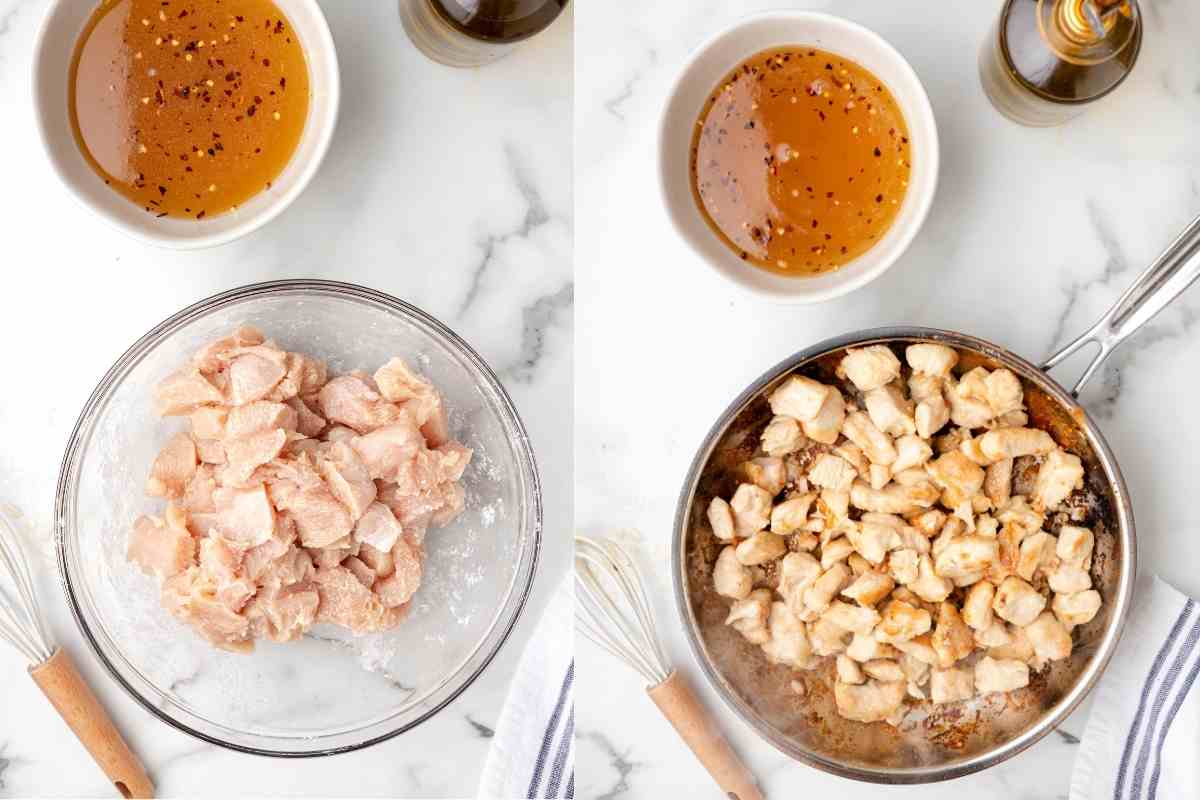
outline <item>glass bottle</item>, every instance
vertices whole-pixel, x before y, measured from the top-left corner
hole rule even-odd
[[[453,67],[473,67],[485,65],[506,55],[520,42],[542,31],[554,21],[570,0],[399,0],[402,24],[415,46],[431,59]]]
[[[1083,112],[1089,104],[1111,93],[1132,70],[1141,46],[1142,22],[1136,0],[1007,0],[980,54],[980,77],[985,92],[999,112],[1019,123],[1034,126],[1060,125]]]

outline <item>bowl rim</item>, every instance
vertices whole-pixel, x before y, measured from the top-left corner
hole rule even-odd
[[[315,279],[291,279],[256,283],[221,292],[191,304],[162,321],[131,345],[109,368],[87,400],[69,436],[56,487],[53,528],[59,576],[73,619],[91,650],[118,685],[145,710],[173,728],[205,742],[242,753],[283,759],[320,757],[355,751],[383,742],[415,728],[441,711],[468,689],[497,656],[521,618],[530,597],[540,564],[543,526],[543,502],[540,475],[530,437],[516,407],[494,371],[472,347],[447,326],[418,307],[383,292],[352,283]],[[309,290],[376,302],[429,326],[458,352],[467,357],[495,393],[517,434],[515,443],[520,459],[528,469],[530,506],[527,512],[529,543],[527,564],[518,564],[508,595],[517,599],[507,619],[498,616],[467,662],[499,627],[499,637],[459,685],[417,717],[386,732],[355,743],[308,751],[281,751],[229,741],[194,728],[172,717],[132,686],[101,647],[89,625],[75,588],[67,552],[67,527],[73,505],[73,468],[82,454],[81,434],[109,393],[155,341],[226,302],[295,291]]]
[[[143,244],[176,251],[200,250],[220,246],[244,237],[266,225],[285,211],[306,189],[321,167],[333,140],[340,114],[341,76],[336,47],[327,19],[317,0],[292,0],[302,6],[316,28],[317,41],[311,44],[325,56],[326,68],[320,75],[312,68],[312,55],[306,55],[310,72],[310,94],[315,92],[317,79],[329,78],[320,87],[326,97],[327,112],[318,118],[310,114],[304,126],[313,126],[316,137],[314,149],[306,162],[299,165],[295,181],[259,212],[226,230],[205,235],[185,238],[130,224],[93,203],[79,190],[55,155],[50,143],[50,132],[43,112],[45,91],[40,66],[52,24],[61,6],[79,0],[51,0],[45,9],[35,37],[30,66],[30,94],[34,120],[42,153],[61,186],[74,201],[108,226]]]
[[[925,784],[950,780],[991,768],[1019,754],[1049,734],[1072,713],[1095,686],[1113,656],[1129,614],[1138,566],[1136,526],[1129,493],[1117,459],[1089,413],[1045,371],[1013,352],[982,339],[951,330],[906,325],[863,329],[824,339],[777,362],[755,379],[726,407],[707,432],[689,466],[678,497],[672,532],[670,569],[674,599],[688,647],[707,682],[719,697],[757,736],[788,757],[821,771],[862,782],[887,785]],[[826,354],[849,347],[892,342],[899,340],[934,341],[978,351],[1015,369],[1021,377],[1028,378],[1080,420],[1079,427],[1095,451],[1113,494],[1121,551],[1121,572],[1114,595],[1106,601],[1113,605],[1112,617],[1095,651],[1070,688],[1035,724],[1002,744],[953,764],[900,768],[876,768],[849,764],[811,752],[776,732],[773,727],[760,720],[709,659],[688,594],[686,549],[691,511],[699,481],[718,442],[741,411],[781,377]]]
[[[813,304],[832,300],[864,287],[886,272],[900,260],[924,226],[937,192],[940,174],[940,144],[936,117],[923,82],[908,60],[883,36],[862,24],[841,16],[825,12],[788,9],[759,11],[742,16],[714,32],[693,48],[677,71],[666,92],[658,122],[655,141],[657,184],[659,198],[677,238],[713,273],[748,296],[780,304]],[[668,179],[666,165],[673,156],[667,153],[673,131],[670,126],[670,112],[675,99],[692,76],[698,62],[719,42],[746,27],[764,21],[808,22],[849,32],[896,59],[898,75],[911,84],[915,91],[912,111],[928,128],[928,185],[922,194],[914,197],[916,211],[904,228],[888,228],[897,233],[890,256],[868,271],[825,288],[785,294],[747,281],[718,266],[698,245],[694,238],[685,231],[684,214],[699,214],[693,201],[685,211],[672,201],[672,185]],[[827,275],[843,274],[849,263]],[[800,285],[805,276],[797,276],[793,279]]]

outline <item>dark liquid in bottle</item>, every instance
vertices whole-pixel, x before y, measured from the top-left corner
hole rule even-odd
[[[428,0],[435,11],[453,27],[469,37],[483,41],[497,43],[511,43],[527,38],[541,31],[552,23],[566,6],[569,0]]]
[[[1054,30],[1044,23],[1042,27],[1055,33],[1054,42],[1048,42],[1038,25],[1039,0],[1013,0],[1006,9],[1000,21],[1000,44],[1002,53],[1012,75],[1034,93],[1049,101],[1067,104],[1085,103],[1099,98],[1116,88],[1132,69],[1137,58],[1141,42],[1141,26],[1136,17],[1120,13],[1114,14],[1106,37],[1109,41],[1121,43],[1119,51],[1103,60],[1088,57],[1086,45],[1080,45],[1078,57],[1074,45],[1062,30]],[[1054,6],[1063,4],[1072,5],[1071,0],[1041,0]]]

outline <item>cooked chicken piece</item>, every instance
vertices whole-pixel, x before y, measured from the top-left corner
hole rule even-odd
[[[1055,595],[1051,605],[1052,611],[1061,623],[1069,629],[1089,622],[1095,617],[1102,603],[1101,597],[1096,590],[1086,590],[1073,593],[1059,593]]]
[[[714,535],[720,540],[727,541],[734,539],[734,521],[732,511],[728,503],[720,497],[713,497],[707,509],[707,518]],[[779,533],[786,533],[791,531],[775,531]]]
[[[919,403],[942,398],[946,383],[946,378],[926,374],[914,371],[909,377],[907,383],[910,397],[914,402]]]
[[[939,662],[939,657],[932,645],[932,635],[927,632],[907,640],[895,641],[893,645],[897,651],[922,663],[933,666]]]
[[[937,575],[932,559],[927,555],[921,555],[918,562],[918,579],[908,584],[908,588],[925,602],[939,603],[947,597],[955,589],[952,581]]]
[[[889,551],[900,548],[903,542],[900,532],[900,527],[889,524],[875,516],[865,516],[857,528],[848,531],[848,538],[854,547],[872,566],[881,564]]]
[[[1064,525],[1059,530],[1056,545],[1056,556],[1064,562],[1085,569],[1089,567],[1094,546],[1094,534],[1088,529],[1076,526]]]
[[[904,682],[883,683],[871,680],[861,685],[854,685],[839,681],[835,683],[834,690],[835,700],[839,714],[846,719],[866,723],[882,721],[892,717],[900,708],[905,696],[906,686]]]
[[[864,606],[873,606],[887,596],[895,586],[894,580],[886,574],[871,570],[862,573],[846,588],[840,593]]]
[[[735,551],[738,561],[747,566],[754,566],[778,559],[788,551],[786,540],[782,536],[763,530],[738,544]]]
[[[808,473],[809,482],[818,487],[840,491],[849,490],[857,476],[855,468],[841,457],[829,454],[821,454],[815,460]]]
[[[775,506],[771,511],[770,528],[773,533],[784,535],[790,534],[802,528],[815,498],[815,494],[804,494],[789,499]],[[716,533],[716,526],[709,517]]]
[[[771,393],[768,399],[772,411],[778,416],[790,417],[803,422],[815,419],[829,396],[837,390],[804,376],[794,375],[786,380]]]
[[[1025,627],[1035,620],[1045,607],[1047,600],[1027,582],[1016,576],[1008,576],[997,588],[992,608],[999,617],[1019,627]]]
[[[1047,432],[1039,429],[1009,427],[990,430],[980,437],[980,448],[989,463],[1030,455],[1044,455],[1056,449],[1057,445]]]
[[[962,375],[958,384],[958,393],[964,399],[987,402],[987,386],[986,381],[990,372],[984,367],[975,367]]]
[[[935,668],[931,671],[930,683],[930,698],[934,704],[945,704],[969,699],[975,694],[974,679],[974,672],[971,668],[962,667],[945,669]]]
[[[962,579],[973,575],[977,576],[989,570],[999,560],[999,548],[997,540],[977,535],[967,535],[955,538],[946,545],[937,556],[935,564],[935,571],[938,576],[954,580]]]
[[[1008,625],[1006,630],[1009,637],[1007,643],[991,646],[986,655],[1001,660],[1014,659],[1030,664],[1034,659],[1035,655],[1032,643],[1024,628],[1013,625]]]
[[[1090,576],[1086,570],[1066,562],[1060,562],[1057,568],[1048,574],[1048,584],[1053,592],[1067,594],[1086,591],[1092,587]]]
[[[836,672],[837,680],[843,683],[856,685],[864,683],[866,679],[858,662],[845,654],[841,654],[836,657]]]
[[[919,343],[907,346],[905,353],[906,361],[914,371],[928,375],[945,378],[950,376],[951,371],[958,361],[958,353],[953,349],[944,345],[929,343]]]
[[[768,615],[767,624],[770,640],[760,645],[770,663],[787,665],[802,670],[808,666],[812,653],[812,647],[808,639],[805,624],[792,613],[785,603],[773,601]]]
[[[903,396],[903,392],[898,382],[894,382],[865,393],[864,401],[868,415],[877,428],[885,433],[896,437],[915,434],[916,428],[914,417],[914,404]]]
[[[1023,539],[1020,545],[1018,560],[1015,572],[1018,576],[1027,581],[1032,581],[1034,574],[1038,568],[1047,563],[1053,557],[1056,541],[1053,536],[1043,531],[1040,531]]]
[[[981,446],[982,437],[964,439],[959,446],[959,451],[975,464],[985,467],[991,462],[983,453]]]
[[[891,438],[878,429],[868,415],[856,411],[847,415],[842,427],[842,434],[860,448],[871,462],[886,466],[891,464],[897,459],[897,452]]]
[[[918,436],[926,440],[930,439],[950,421],[950,410],[943,396],[939,393],[918,402],[914,414],[915,423]]]
[[[780,562],[779,571],[780,575],[778,591],[795,614],[804,609],[804,593],[808,587],[823,572],[820,563],[808,553],[790,552]],[[734,597],[718,588],[719,593]],[[718,559],[725,554],[723,550]]]
[[[848,583],[851,575],[850,571],[846,565],[840,562],[827,569],[819,576],[804,590],[803,597],[804,606],[808,609],[819,614],[825,611],[829,606],[831,601]]]
[[[975,664],[974,681],[975,690],[981,695],[996,692],[1008,692],[1027,686],[1029,682],[1029,668],[1024,662],[1012,659],[998,660],[986,655]]]
[[[967,380],[967,386],[948,384],[944,395],[950,409],[950,420],[957,426],[968,429],[984,427],[994,416],[989,404],[982,398],[977,399],[964,394],[964,389],[969,392],[972,384]]]
[[[128,542],[127,557],[146,574],[166,578],[183,572],[194,564],[196,545],[186,526],[169,525],[157,517],[141,516],[135,522]]]
[[[1036,658],[1042,661],[1060,660],[1068,657],[1072,649],[1072,642],[1070,633],[1051,611],[1044,611],[1033,622],[1025,626],[1025,631],[1033,648]]]
[[[181,497],[196,471],[198,463],[196,448],[192,438],[186,433],[180,433],[171,438],[154,460],[146,486],[146,494],[150,496],[177,499]]]
[[[885,345],[873,345],[864,348],[847,350],[837,370],[838,375],[849,379],[860,392],[867,392],[879,388],[899,378],[901,369],[900,363],[890,348]]]
[[[995,593],[995,586],[990,582],[982,580],[972,585],[967,592],[962,607],[962,618],[965,623],[977,631],[987,630],[993,623],[994,619],[992,605]]]
[[[870,463],[861,449],[855,443],[848,441],[843,441],[833,448],[833,453],[851,464],[860,475],[866,475],[870,467]]]
[[[940,491],[932,484],[928,483],[906,486],[894,483],[878,491],[865,483],[858,481],[851,487],[850,500],[856,508],[866,511],[896,514],[908,514],[932,506],[937,500]]]
[[[835,599],[822,614],[822,618],[841,628],[856,634],[866,635],[871,633],[880,619],[880,615],[872,608],[849,604]]]
[[[974,648],[974,635],[972,630],[963,620],[954,604],[943,601],[939,606],[937,624],[931,636],[931,644],[939,658],[939,666],[944,669],[949,667],[970,654]]]
[[[1024,404],[1024,394],[1019,378],[1007,368],[1000,368],[990,373],[985,380],[985,387],[986,399],[991,408],[994,415],[998,416],[1011,412],[1020,410]]]
[[[402,606],[409,601],[418,589],[422,577],[423,567],[423,554],[419,546],[412,542],[406,537],[397,541],[392,550],[393,570],[391,574],[375,581],[374,590],[383,605],[388,608],[396,608]]]
[[[773,497],[781,492],[787,481],[786,471],[782,458],[776,457],[760,457],[742,463],[742,471],[751,482],[768,492]]]
[[[875,659],[862,665],[862,671],[869,677],[884,683],[903,682],[907,679],[900,665],[895,660],[887,659]]]
[[[947,520],[947,514],[939,509],[931,509],[909,518],[912,525],[919,532],[926,537],[930,537],[939,533]]]
[[[1038,471],[1034,491],[1034,506],[1044,509],[1056,508],[1074,490],[1083,487],[1083,470],[1082,463],[1078,456],[1057,449],[1047,454]]]
[[[218,404],[224,402],[224,396],[216,386],[194,366],[188,366],[166,378],[155,387],[154,394],[155,411],[161,416],[174,416],[187,415],[202,406]]]
[[[784,416],[775,416],[764,430],[761,436],[762,449],[770,456],[779,457],[798,451],[806,442],[799,421],[793,418]]]
[[[736,630],[751,643],[760,645],[768,641],[771,635],[766,623],[772,604],[772,592],[768,589],[756,589],[745,598],[736,600],[732,604],[725,622]]]
[[[813,654],[821,657],[834,655],[844,652],[851,636],[850,632],[832,622],[832,620],[821,617],[809,624],[809,639],[813,649]]]
[[[910,585],[917,580],[919,573],[919,563],[920,555],[917,551],[909,549],[891,551],[888,561],[889,572],[898,584],[905,585]]]
[[[911,685],[921,686],[928,681],[932,664],[917,656],[909,653],[900,653],[898,663],[906,681]],[[936,660],[936,654],[931,657]],[[921,695],[918,699],[925,699]]]
[[[821,553],[821,565],[823,569],[828,569],[837,562],[846,560],[854,551],[854,547],[846,537],[841,537],[827,542],[822,546]]]
[[[889,467],[883,466],[876,464],[871,464],[868,473],[868,482],[871,487],[876,490],[881,490],[891,481],[891,471]]]
[[[765,528],[769,522],[772,506],[772,497],[768,492],[753,484],[742,483],[738,487],[730,503],[734,519],[736,534],[740,537],[747,537]]]
[[[331,379],[320,391],[318,395],[322,415],[331,422],[342,424],[364,434],[385,426],[395,424],[408,413],[387,401],[360,377],[345,375]]]
[[[928,443],[916,435],[904,435],[895,442],[897,457],[890,466],[893,473],[899,473],[905,470],[923,465],[932,457],[932,450]]]
[[[929,632],[932,626],[932,618],[929,612],[901,600],[892,600],[884,606],[879,624],[875,627],[874,636],[878,641],[891,644],[898,644]]]
[[[835,444],[842,430],[846,414],[844,398],[837,389],[831,388],[830,392],[814,418],[801,421],[802,430],[805,436],[817,442],[829,445]]]
[[[926,464],[926,469],[937,485],[943,489],[943,504],[952,509],[965,501],[969,501],[982,487],[985,475],[984,470],[972,462],[959,451],[951,451]]]
[[[1009,645],[1013,638],[1009,631],[1009,627],[1002,621],[994,618],[990,625],[975,632],[975,642],[979,647],[995,649]]]
[[[846,648],[845,653],[849,657],[861,663],[880,658],[893,658],[899,655],[898,651],[890,645],[878,642],[872,634],[859,634],[855,633]]]
[[[1006,458],[990,464],[986,469],[983,491],[995,506],[999,506],[1010,500],[1014,459]]]
[[[977,535],[992,539],[997,537],[999,529],[999,521],[989,514],[980,514],[975,520],[975,533]]]

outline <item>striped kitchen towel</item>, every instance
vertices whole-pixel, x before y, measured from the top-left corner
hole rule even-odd
[[[481,800],[523,800],[527,798],[574,798],[574,622],[573,574],[569,574],[555,592],[523,655],[499,721],[483,771],[478,795]]]
[[[1200,603],[1185,596],[1155,576],[1139,581],[1131,615],[1115,654],[1094,693],[1094,701],[1075,766],[1070,793],[1071,800],[1195,800],[1200,797],[1200,661]]]

